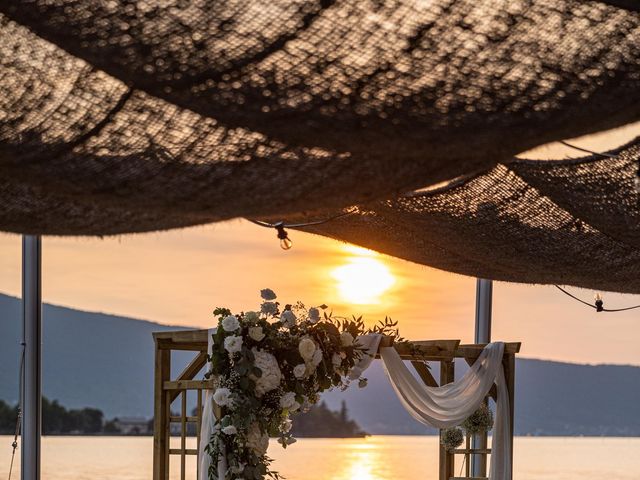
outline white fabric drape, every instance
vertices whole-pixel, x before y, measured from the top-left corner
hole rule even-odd
[[[494,426],[490,473],[490,480],[511,480],[511,468],[510,415],[509,399],[502,361],[505,344],[497,342],[486,346],[474,364],[461,379],[440,387],[429,387],[420,382],[408,369],[394,347],[382,347],[379,351],[387,375],[398,397],[405,408],[416,420],[423,424],[442,429],[458,425],[479,408],[495,382],[497,386],[497,405]],[[358,339],[359,344],[365,347],[369,353],[354,369],[353,378],[359,376],[370,363],[378,349],[381,338],[375,335],[366,335]]]
[[[215,428],[216,419],[214,414],[213,391],[205,389],[204,394],[203,411],[201,425],[200,448],[198,453],[199,471],[198,480],[208,480],[208,473],[211,462],[210,457],[205,449]],[[217,466],[218,476],[219,479],[224,479],[227,468],[226,459],[222,454]],[[213,336],[218,329],[214,328],[208,330],[208,345],[207,352],[211,353],[213,342]]]

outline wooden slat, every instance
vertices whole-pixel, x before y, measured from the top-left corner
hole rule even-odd
[[[186,416],[186,422],[189,423],[198,423],[200,419],[196,416]],[[173,423],[178,423],[182,422],[182,416],[172,416],[168,419]],[[197,391],[200,392],[200,390]]]
[[[170,449],[169,452],[170,455],[182,455],[183,451],[183,450],[179,448],[174,448],[176,449]],[[198,455],[198,450],[196,449],[185,449],[184,451],[185,455]]]
[[[174,381],[165,381],[163,384],[163,389],[167,391],[178,390],[194,390],[213,389],[214,385],[213,380],[178,380]]]

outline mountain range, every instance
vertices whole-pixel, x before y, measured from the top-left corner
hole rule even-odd
[[[96,407],[102,410],[108,418],[119,416],[151,417],[153,413],[153,347],[152,332],[183,329],[142,320],[100,313],[88,312],[45,304],[43,310],[43,392],[49,399],[56,399],[68,408]],[[518,359],[516,369],[516,433],[522,435],[551,435],[640,436],[640,367],[616,365],[581,365],[530,359]],[[327,392],[322,397],[331,409],[339,409],[342,400],[346,401],[351,417],[366,431],[373,434],[424,434],[434,432],[419,424],[402,408],[386,378],[380,363],[376,361],[366,373],[370,385],[363,390],[354,385],[344,392]],[[14,404],[18,397],[19,354],[21,334],[21,303],[19,299],[0,294],[0,399]],[[193,354],[186,352],[174,354],[172,366],[178,372]],[[431,365],[436,375],[438,365]]]

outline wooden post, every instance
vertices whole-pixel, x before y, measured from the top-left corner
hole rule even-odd
[[[509,438],[511,455],[510,462],[511,468],[513,471],[513,442],[515,427],[514,429],[515,396],[515,354],[508,354],[503,357],[503,364],[508,393],[509,404],[510,433]]]
[[[155,358],[154,397],[154,422],[153,426],[154,432],[153,461],[153,480],[167,480],[169,477],[169,407],[163,386],[164,381],[170,380],[171,355],[171,351],[162,347],[156,339]]]
[[[453,453],[448,452],[442,444],[440,446],[440,457],[439,480],[448,480],[454,476],[455,458]],[[451,360],[442,360],[440,363],[440,387],[454,381],[454,362]],[[439,434],[442,435],[442,429]]]

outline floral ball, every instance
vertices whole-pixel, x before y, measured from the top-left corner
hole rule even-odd
[[[256,382],[255,392],[257,397],[261,397],[267,392],[274,390],[280,386],[282,375],[277,360],[272,354],[254,347],[252,350],[255,358],[254,365],[260,369],[263,374],[259,377],[252,375],[249,377]]]

